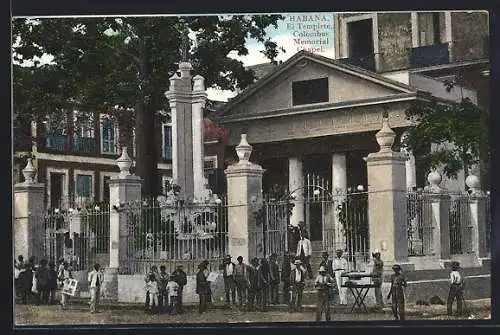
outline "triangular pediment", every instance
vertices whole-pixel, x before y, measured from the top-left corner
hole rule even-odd
[[[238,116],[239,117],[263,114],[268,114],[273,111],[293,110],[297,108],[303,109],[308,107],[315,108],[322,104],[332,105],[353,103],[357,101],[383,99],[409,94],[415,94],[414,90],[408,86],[360,68],[342,63],[338,61],[304,51],[300,51],[285,62],[277,66],[273,70],[230,101],[217,114],[222,118]],[[292,100],[293,83],[321,79],[327,78],[328,88],[328,99],[319,103],[297,104]]]

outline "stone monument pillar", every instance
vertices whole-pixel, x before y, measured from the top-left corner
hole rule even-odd
[[[442,176],[436,171],[430,172],[427,178],[429,185],[424,191],[431,201],[432,235],[431,254],[439,258],[441,261],[446,263],[450,258],[450,243],[449,220],[450,198],[445,189],[441,188],[439,185],[442,180]]]
[[[366,159],[368,174],[369,228],[371,250],[378,249],[385,264],[390,268],[395,262],[408,267],[408,245],[407,226],[405,158],[402,153],[393,151],[392,147],[396,135],[389,125],[388,117],[384,116],[381,130],[375,135],[380,148],[379,152],[369,154]]]
[[[249,160],[252,150],[246,139],[246,134],[242,134],[240,142],[236,149],[239,161],[226,169],[228,196],[228,224],[229,254],[234,258],[242,256],[247,263],[252,257],[260,257],[263,255],[258,254],[259,243],[263,243],[262,230],[256,225],[255,214],[262,202],[262,177],[264,171],[261,166],[250,162]]]
[[[130,204],[136,204],[141,201],[141,184],[142,180],[137,176],[129,174],[132,161],[128,155],[127,148],[122,146],[122,152],[120,157],[116,160],[117,164],[120,169],[120,173],[117,178],[109,180],[110,198],[110,229],[109,268],[105,268],[105,277],[104,281],[107,283],[105,295],[112,299],[118,298],[118,278],[117,280],[118,269],[123,269],[127,267],[126,260],[129,259],[127,252],[128,235],[127,216],[123,209]]]
[[[401,152],[405,154],[407,158],[406,163],[405,161],[406,175],[406,185],[407,189],[412,189],[417,186],[416,185],[416,164],[415,157],[412,152],[405,144],[405,140],[409,133],[405,132],[404,132],[402,136],[401,143],[402,143]]]
[[[295,198],[294,202],[293,200],[294,206],[292,210],[292,214],[290,220],[290,224],[294,226],[298,226],[299,222],[304,221],[304,201],[303,196],[304,178],[302,161],[296,157],[289,157],[289,192],[294,192],[291,195]]]
[[[32,158],[28,158],[27,166],[22,170],[25,181],[14,185],[14,224],[13,229],[14,241],[14,256],[22,255],[26,261],[31,256],[39,257],[44,255],[43,242],[45,231],[43,226],[44,222],[44,185],[35,181],[36,171],[33,165]]]
[[[181,187],[180,196],[187,200],[195,197],[202,197],[206,196],[204,172],[203,173],[204,161],[204,133],[203,110],[207,97],[204,84],[204,78],[198,75],[192,78],[191,73],[192,67],[189,62],[181,62],[179,65],[180,76],[174,74],[170,79],[170,89],[164,94],[169,100],[171,110],[172,122],[172,162],[173,182]]]

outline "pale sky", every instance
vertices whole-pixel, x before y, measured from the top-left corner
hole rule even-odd
[[[276,60],[279,61],[285,61],[299,51],[297,42],[297,38],[307,39],[312,42],[319,39],[315,37],[304,37],[303,34],[314,34],[320,32],[324,35],[320,39],[324,42],[328,37],[328,44],[323,45],[322,49],[317,51],[309,50],[330,58],[334,58],[333,13],[292,13],[288,14],[282,13],[285,19],[279,22],[277,29],[271,26],[267,29],[267,33],[278,46],[285,48],[285,53],[281,52]],[[249,55],[241,57],[231,53],[227,56],[229,57],[241,60],[245,66],[248,66],[270,62],[260,51],[264,47],[253,40],[247,40],[247,47]],[[229,98],[235,97],[236,93],[231,91],[223,91],[211,88],[207,89],[208,98],[212,100],[225,101]],[[43,55],[40,59],[42,63],[50,63],[53,57],[49,55]],[[308,45],[302,45],[303,48],[316,47],[318,46],[310,44]],[[31,62],[24,62],[25,65],[29,66]],[[194,38],[193,33],[189,37]]]

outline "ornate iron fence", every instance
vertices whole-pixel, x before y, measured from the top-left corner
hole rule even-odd
[[[459,194],[457,195],[452,195],[451,200],[449,215],[450,243],[450,254],[463,254],[472,252],[472,230],[470,206],[469,196],[466,194]]]
[[[165,265],[169,272],[174,271],[177,265],[182,264],[187,274],[194,274],[197,270],[197,266],[201,261],[206,260],[213,266],[218,267],[227,251],[228,247],[228,227],[227,204],[226,199],[219,199],[215,201],[189,202],[164,198],[143,201],[125,204],[123,208],[113,209],[118,210],[127,222],[126,242],[127,252],[121,256],[120,265],[120,273],[125,274],[145,273],[153,265]]]
[[[408,256],[429,256],[434,254],[433,246],[433,242],[434,227],[432,221],[432,212],[431,201],[421,192],[409,192],[407,195],[407,218],[408,240]]]

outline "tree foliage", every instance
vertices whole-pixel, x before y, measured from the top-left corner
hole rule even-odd
[[[254,39],[263,45],[262,53],[273,62],[280,49],[266,34],[266,28],[276,26],[282,15],[232,15],[228,16],[166,17],[70,18],[14,19],[12,27],[14,44],[13,48],[14,109],[16,114],[22,114],[37,118],[51,114],[55,116],[64,114],[64,110],[71,108],[88,111],[133,109],[136,135],[136,173],[144,179],[143,194],[154,197],[158,192],[156,169],[156,142],[153,136],[147,136],[154,131],[156,111],[166,109],[167,103],[164,93],[168,89],[169,77],[177,70],[181,55],[183,37],[190,31],[196,35],[196,43],[190,40],[189,57],[195,73],[204,76],[207,87],[225,89],[245,88],[254,82],[254,71],[245,69],[241,61],[228,57],[231,52],[241,56],[247,55],[246,39]],[[42,64],[39,60],[45,53],[54,57],[50,64]],[[25,67],[26,61],[32,65]]]
[[[443,102],[433,98],[429,101],[418,101],[406,113],[408,119],[412,121],[412,125],[408,129],[408,136],[402,141],[412,152],[419,153],[417,158],[425,166],[431,169],[442,168],[445,175],[450,178],[456,178],[458,172],[462,170],[468,171],[473,165],[485,160],[489,160],[490,152],[488,139],[489,117],[488,112],[480,108],[467,98],[463,98],[459,103]],[[448,91],[452,87],[447,85]],[[433,148],[429,150],[431,144]]]

